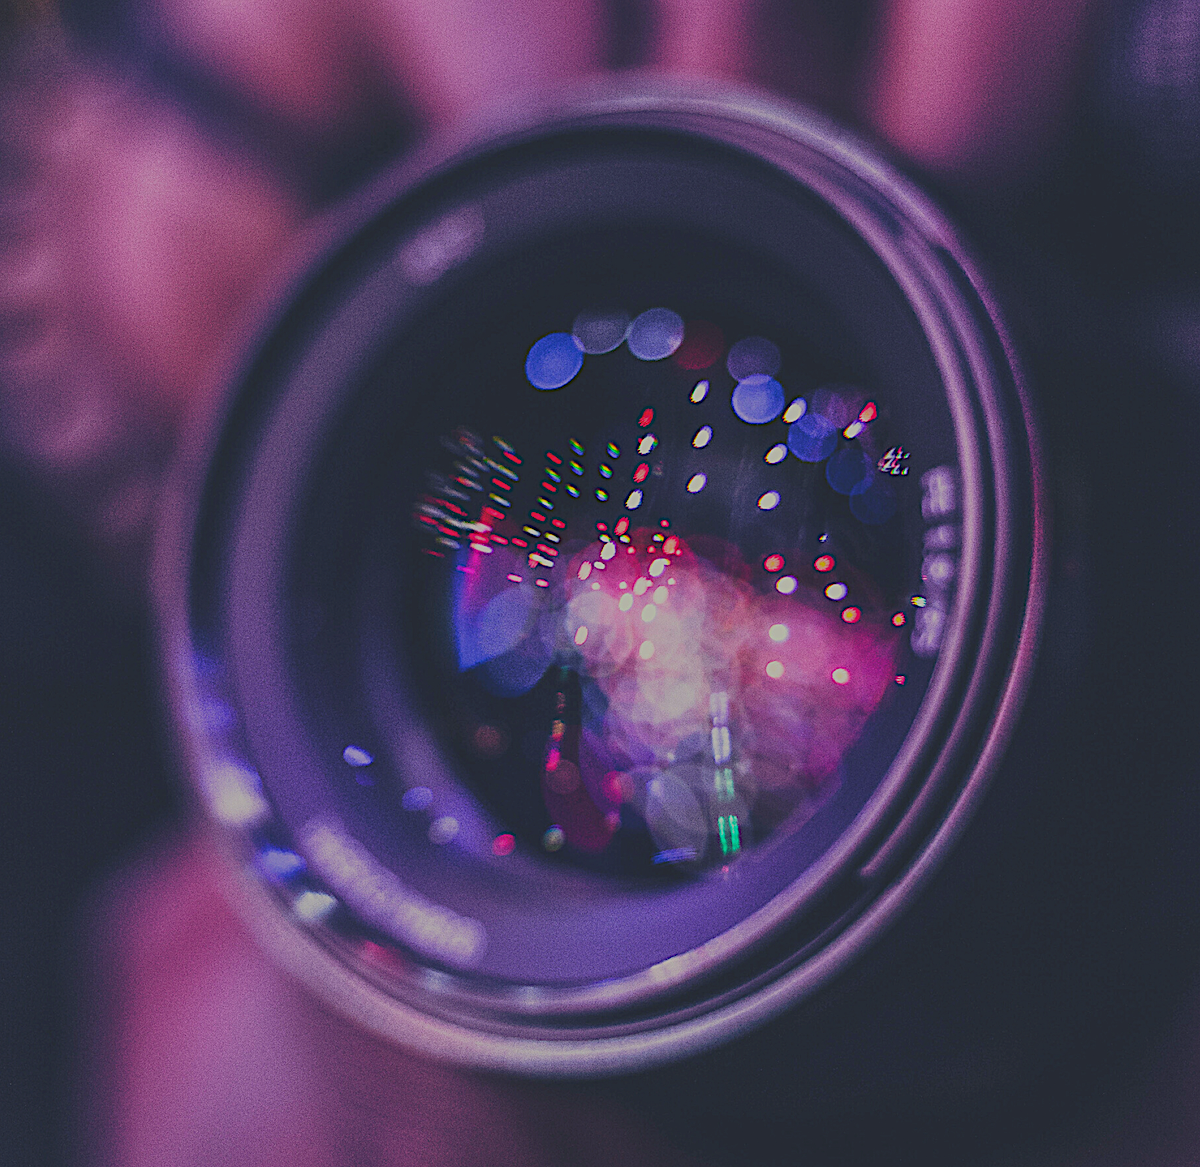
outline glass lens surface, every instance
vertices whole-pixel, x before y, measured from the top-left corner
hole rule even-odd
[[[856,750],[870,757],[876,783],[910,720],[929,672],[910,642],[921,594],[920,491],[911,456],[914,413],[826,306],[759,259],[692,238],[626,230],[559,241],[531,261],[490,272],[407,334],[379,377],[380,402],[408,401],[401,431],[377,413],[369,429],[390,435],[379,454],[390,506],[372,537],[392,577],[386,600],[394,659],[463,786],[494,823],[481,859],[520,855],[624,877],[688,879],[722,868],[807,823],[841,787]],[[399,780],[392,799],[411,811],[425,796],[419,775]],[[946,441],[941,417],[927,419],[918,468]],[[472,297],[506,284],[522,293],[488,300],[475,312]]]

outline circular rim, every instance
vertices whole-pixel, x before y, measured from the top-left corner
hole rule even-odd
[[[274,896],[244,870],[235,837],[224,840],[235,859],[234,899],[280,963],[352,1019],[394,1041],[465,1064],[530,1073],[613,1073],[644,1067],[697,1051],[770,1018],[823,984],[895,920],[968,822],[1012,728],[1030,677],[1040,626],[1047,556],[1040,462],[1022,377],[998,313],[961,242],[927,199],[877,155],[817,115],[736,89],[629,80],[593,88],[548,112],[537,106],[483,137],[436,148],[376,182],[325,226],[323,247],[268,322],[264,335],[271,339],[337,261],[339,247],[425,181],[480,153],[549,132],[600,126],[645,125],[702,134],[764,157],[821,196],[880,255],[918,314],[950,393],[961,456],[976,449],[979,428],[1002,460],[1019,459],[999,394],[1012,393],[1030,460],[1028,565],[993,572],[984,589],[986,567],[1021,558],[1017,500],[1008,496],[1006,475],[988,472],[985,450],[962,464],[965,566],[978,574],[960,593],[988,597],[978,633],[957,617],[914,727],[877,791],[833,848],[770,903],[713,940],[616,984],[538,993],[534,1004],[512,990],[498,996],[439,992],[425,997],[429,1011],[405,1002],[351,969],[310,931],[286,918]],[[193,775],[207,764],[204,730],[184,712],[196,709],[202,697],[192,671],[192,560],[209,464],[240,408],[231,400],[220,423],[198,446],[171,495],[155,576],[168,678],[180,736]],[[754,967],[753,952],[787,929],[820,887],[850,867],[872,899],[819,951]],[[734,959],[752,967],[735,989],[696,1008],[668,999],[727,968]],[[600,1023],[581,1040],[571,1016],[666,1002],[636,1025]],[[1001,655],[1002,684],[980,668],[963,684],[974,660]],[[235,383],[253,381],[274,342],[269,338]],[[941,758],[913,790],[915,771],[934,748]],[[531,1030],[521,1016],[531,1013],[563,1023]],[[995,491],[995,513],[990,524],[984,515],[987,487]],[[1013,586],[1026,595],[1013,629]],[[1003,363],[1009,385],[995,384],[996,359]],[[959,689],[964,697],[948,715],[947,699]]]

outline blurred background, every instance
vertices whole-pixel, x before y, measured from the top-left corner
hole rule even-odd
[[[186,1027],[205,1015],[168,1004],[236,968],[224,991],[260,1020],[287,991],[256,968],[231,919],[178,874],[204,868],[183,824],[157,687],[145,581],[155,506],[177,442],[220,392],[222,372],[305,228],[331,204],[425,135],[462,125],[533,90],[628,67],[743,80],[812,103],[852,123],[926,183],[969,228],[1007,295],[1043,384],[1103,367],[1094,402],[1112,435],[1083,456],[1120,464],[1123,424],[1178,429],[1200,402],[1200,5],[1190,0],[393,0],[116,0],[6,0],[0,10],[0,855],[3,879],[0,961],[0,1162],[17,1164],[379,1161],[363,1126],[393,1132],[392,1162],[690,1161],[643,1114],[610,1121],[586,1089],[501,1087],[408,1066],[392,1051],[353,1049],[345,1058],[367,1078],[400,1076],[409,1095],[389,1116],[354,1109],[354,1123],[304,1101],[311,1084],[287,1058],[254,1065],[277,1080],[278,1095],[253,1093],[234,1037]],[[1105,1083],[990,1162],[1193,1164],[1200,1148],[1200,1012],[1194,927],[1180,920],[1177,946],[1148,979],[1145,1041],[1121,1056]],[[1173,454],[1165,471],[1173,505],[1192,510],[1196,461]],[[167,1053],[186,1031],[198,1044],[197,1067],[184,1073]],[[1147,579],[1146,565],[1114,538],[1112,570]],[[292,1002],[272,1022],[284,1030],[326,1025]],[[303,1116],[281,1140],[257,1105]],[[1166,758],[1166,781],[1194,782],[1195,758]],[[1196,684],[1180,672],[1171,685],[1186,717]],[[1174,901],[1168,886],[1153,906],[1169,932]],[[509,1132],[515,1113],[554,1137]],[[208,1096],[213,1068],[240,1084]],[[1179,669],[1194,645],[1182,644],[1162,668]],[[320,1029],[330,1049],[356,1039]]]

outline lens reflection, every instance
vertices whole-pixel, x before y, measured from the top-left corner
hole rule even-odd
[[[471,750],[471,780],[499,817],[487,846],[493,859],[516,849],[625,872],[694,872],[726,863],[815,814],[840,786],[840,766],[899,675],[903,622],[894,618],[907,593],[881,586],[871,559],[872,531],[888,525],[899,505],[889,464],[880,469],[875,404],[845,385],[816,391],[811,406],[795,391],[812,380],[787,364],[777,341],[752,334],[722,354],[709,352],[730,330],[703,320],[692,326],[671,308],[583,310],[568,332],[546,332],[525,351],[528,386],[561,389],[515,428],[487,439],[464,427],[440,439],[448,460],[414,511],[433,577],[430,594],[447,596],[453,667],[444,680],[450,717],[496,728],[501,750]],[[430,841],[444,847],[458,836],[444,816],[430,827]],[[573,477],[604,483],[576,497],[564,490]],[[698,383],[692,370],[723,356],[725,366]]]

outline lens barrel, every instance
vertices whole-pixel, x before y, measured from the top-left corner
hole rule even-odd
[[[391,1040],[465,1065],[543,1075],[615,1074],[671,1062],[751,1031],[837,982],[907,916],[975,813],[1020,719],[1040,637],[1048,565],[1046,479],[1022,374],[993,298],[961,241],[932,203],[872,150],[815,114],[744,93],[630,81],[584,93],[403,165],[342,207],[251,349],[218,421],[179,479],[159,562],[159,598],[170,695],[198,806],[230,855],[238,902],[274,956],[337,1009]]]

